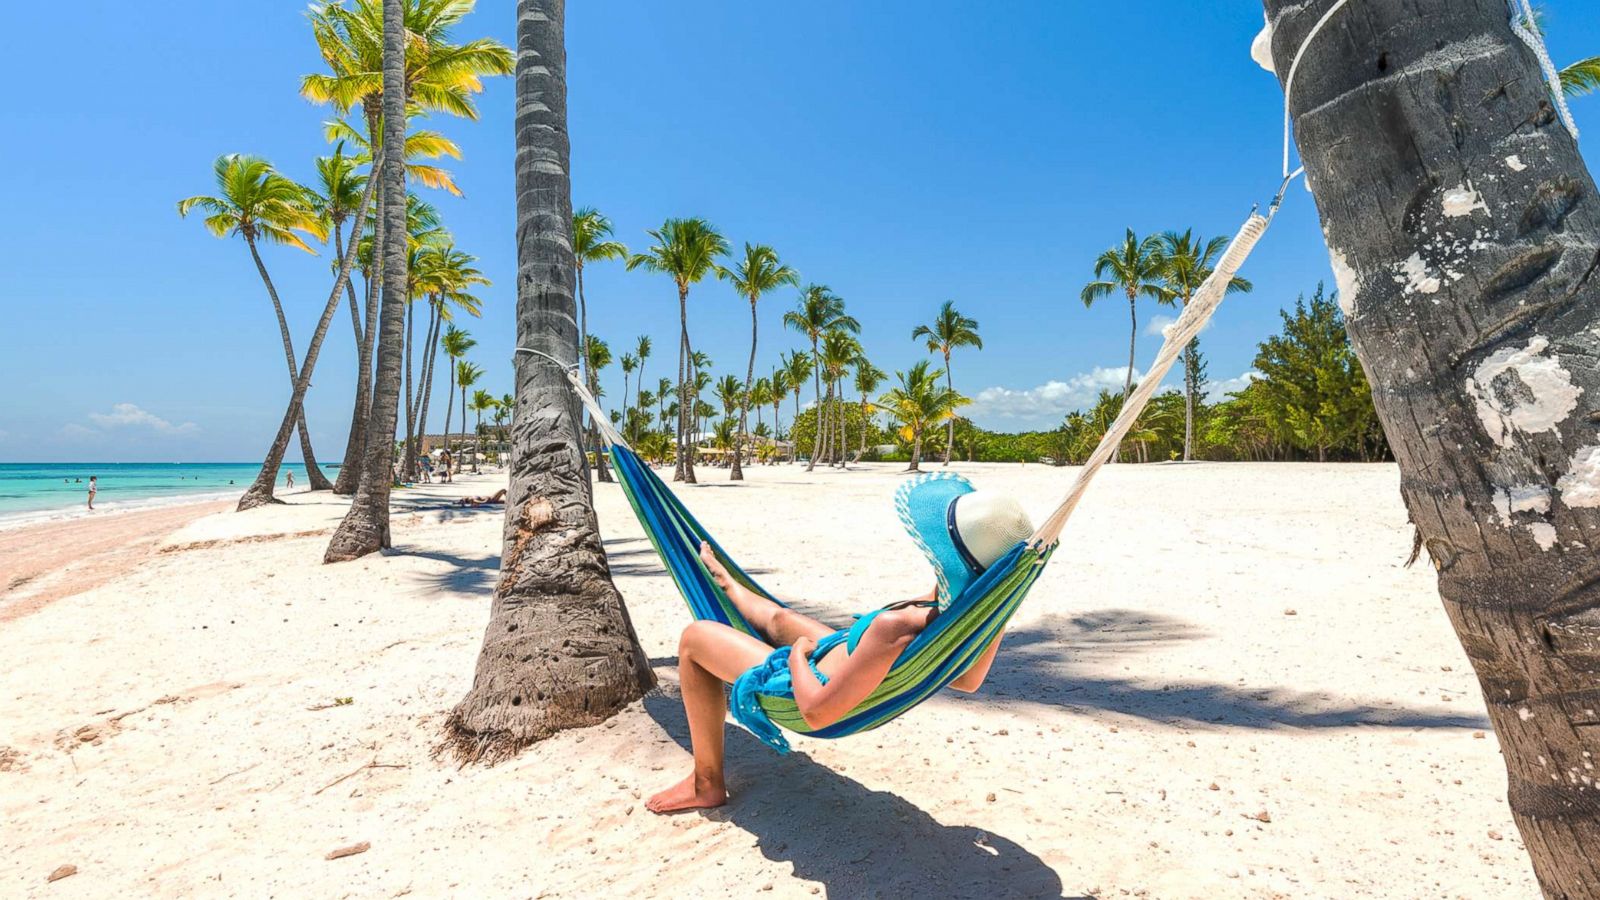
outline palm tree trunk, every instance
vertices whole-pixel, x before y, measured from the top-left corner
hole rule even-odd
[[[358,374],[355,406],[340,469],[334,480],[333,491],[337,494],[348,494],[354,491],[361,441],[359,425],[365,413],[366,395],[370,384],[367,373],[367,363],[358,362]],[[360,357],[360,351],[365,342],[361,311],[353,277],[347,277],[346,285],[354,335],[354,344]],[[359,219],[352,223],[350,243],[352,253],[358,244],[362,223]],[[336,251],[342,260],[345,251],[340,232],[336,227],[335,232]],[[374,180],[369,178],[367,190],[363,197],[370,197],[374,186]]]
[[[1185,429],[1184,436],[1183,461],[1191,461],[1192,455],[1195,397],[1196,387],[1194,383],[1192,357],[1195,342],[1191,341],[1184,349],[1182,363],[1184,370],[1185,392]]]
[[[462,471],[466,460],[460,457],[465,457],[465,450],[467,443],[466,419],[467,415],[467,400],[466,395],[467,385],[458,384],[462,406],[460,440],[459,444],[460,448],[455,465],[456,472]]]
[[[797,462],[798,450],[798,446],[794,434],[794,430],[798,423],[801,414],[800,405],[801,386],[797,385],[794,391],[795,413],[791,420],[790,437],[791,448],[790,463],[793,464]]]
[[[340,267],[322,316],[307,349],[306,359],[295,378],[289,404],[257,477],[241,498],[237,511],[275,502],[273,488],[292,434],[297,427],[304,433],[303,401],[319,356],[322,344],[349,280],[355,254],[353,245],[340,255]],[[357,213],[358,217],[364,216],[373,193],[369,189],[364,195]],[[307,466],[308,475],[312,468]]]
[[[500,759],[533,742],[569,728],[597,724],[640,697],[655,683],[622,599],[611,580],[593,509],[580,439],[578,407],[562,373],[539,357],[521,353],[517,358],[512,463],[501,571],[471,692],[453,709],[446,727],[452,744],[463,759]],[[571,359],[577,336],[572,292],[573,264],[570,230],[544,227],[539,223],[571,221],[568,140],[565,128],[564,0],[518,0],[517,178],[519,259],[517,344]]]
[[[404,433],[404,452],[401,471],[409,478],[414,471],[416,464],[415,446],[413,440],[415,429],[415,400],[413,388],[414,305],[414,298],[408,297],[405,316],[404,383],[405,398]]]
[[[1130,323],[1131,321],[1129,359],[1125,380],[1124,400],[1131,394],[1132,382],[1132,375],[1135,364],[1135,348],[1137,333],[1136,295],[1133,290],[1128,290],[1128,296],[1130,307]]]
[[[280,330],[290,378],[291,392],[297,379],[297,365],[291,335],[283,309],[274,285],[257,249],[254,239],[247,236],[246,242],[259,273],[269,294]],[[302,412],[297,420],[303,459],[306,467],[308,486],[309,490],[322,490],[331,487],[317,466]],[[272,495],[269,485],[267,500],[271,501]]]
[[[1435,569],[1443,606],[1477,674],[1507,770],[1509,805],[1546,898],[1600,897],[1600,814],[1591,767],[1600,748],[1596,671],[1600,671],[1600,588],[1593,549],[1600,540],[1600,461],[1593,422],[1600,382],[1592,328],[1600,294],[1600,197],[1575,141],[1558,120],[1535,57],[1511,32],[1504,3],[1449,0],[1371,0],[1345,7],[1306,53],[1290,103],[1296,131],[1336,270],[1353,345],[1373,385],[1373,401],[1401,473],[1401,494]],[[1268,17],[1275,22],[1274,56],[1283,67],[1330,1],[1267,0]],[[1396,260],[1418,259],[1432,281],[1390,276]],[[1472,246],[1471,251],[1434,259],[1429,247]],[[1463,191],[1471,208],[1452,208]]]
[[[382,307],[378,323],[377,366],[360,479],[349,511],[333,534],[324,557],[325,562],[349,561],[391,545],[389,513],[395,434],[399,410],[407,286],[405,175],[403,153],[384,153],[380,173],[384,201]],[[383,0],[383,147],[404,147],[406,119],[404,0]]]
[[[913,429],[913,450],[908,472],[919,472],[922,453],[922,429],[920,427]]]
[[[955,418],[953,414],[949,419],[947,425],[947,441],[943,456],[942,465],[948,466],[952,457],[953,449],[954,427]],[[953,375],[950,360],[950,354],[948,350],[944,351],[945,372],[947,379],[947,389],[953,393]]]
[[[823,412],[821,390],[821,381],[817,356],[818,340],[816,335],[812,335],[814,391],[818,406],[816,413],[816,433],[814,437],[813,451],[807,467],[808,472],[813,471],[822,448],[823,420]]]
[[[740,403],[740,413],[735,441],[734,452],[730,480],[743,480],[741,464],[743,437],[747,430],[747,416],[749,404],[749,396],[753,382],[754,365],[756,356],[758,331],[757,299],[751,298],[751,314],[752,332],[750,352],[747,365],[747,374]]]
[[[373,370],[379,311],[379,287],[382,276],[382,247],[386,205],[383,191],[377,190],[374,200],[377,214],[373,224],[374,240],[370,275],[366,280],[366,324],[358,357],[358,382],[350,435],[347,440],[347,450],[334,492],[347,495],[355,492],[364,462],[367,428],[371,413]],[[381,180],[376,159],[367,183],[369,194],[378,186]],[[369,135],[376,135],[378,116],[369,112]],[[350,251],[353,255],[358,251],[360,230],[353,231]]]
[[[415,437],[417,465],[420,468],[420,460],[423,453],[422,446],[424,441],[433,385],[438,344],[443,322],[443,311],[442,300],[435,299],[430,302],[430,329],[424,344],[423,372],[419,388],[420,395]],[[413,472],[413,478],[420,472]]]
[[[679,286],[681,340],[680,383],[679,447],[679,472],[674,478],[690,484],[696,483],[693,455],[697,441],[694,437],[698,394],[696,388],[697,375],[693,365],[692,347],[687,328],[687,287]]]

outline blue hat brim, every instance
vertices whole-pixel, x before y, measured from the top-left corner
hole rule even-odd
[[[919,475],[904,483],[897,489],[895,498],[897,514],[909,534],[935,570],[938,583],[938,606],[944,610],[980,572],[970,564],[951,533],[950,524],[950,507],[958,498],[975,490],[972,484],[962,476],[952,473],[939,472]]]

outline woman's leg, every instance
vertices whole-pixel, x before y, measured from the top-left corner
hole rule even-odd
[[[836,629],[777,603],[748,589],[736,581],[716,557],[707,543],[701,542],[700,556],[714,579],[749,623],[765,636],[773,646],[791,646],[799,637],[806,636],[819,640],[824,636],[833,633]]]
[[[725,684],[734,682],[743,672],[766,659],[773,648],[731,627],[714,622],[698,621],[684,629],[679,648],[679,674],[682,697],[690,730],[694,762],[692,773],[685,779],[650,798],[645,805],[655,813],[722,806],[727,800],[723,771],[724,733],[726,710]]]

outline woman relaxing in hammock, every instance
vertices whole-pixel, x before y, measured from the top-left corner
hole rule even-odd
[[[818,729],[842,719],[881,684],[899,655],[973,580],[1034,530],[1015,498],[976,491],[963,477],[940,474],[918,477],[900,486],[895,501],[903,524],[933,566],[938,581],[934,589],[919,597],[894,603],[858,618],[842,641],[843,649],[831,649],[812,667],[805,661],[820,641],[836,633],[836,629],[761,596],[734,580],[704,542],[699,554],[714,579],[764,641],[717,621],[695,621],[684,630],[679,644],[679,677],[693,748],[693,774],[647,800],[647,808],[656,813],[720,806],[728,800],[723,777],[725,689],[747,671],[785,653],[796,703],[807,724]],[[999,637],[949,686],[965,692],[975,691],[984,682],[1001,641]]]

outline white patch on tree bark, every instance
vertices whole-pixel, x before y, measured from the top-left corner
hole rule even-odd
[[[1273,31],[1270,19],[1268,17],[1263,28],[1254,39],[1251,46],[1251,58],[1259,65],[1268,72],[1276,75],[1271,46]]]
[[[1359,276],[1349,263],[1344,253],[1335,249],[1330,246],[1330,258],[1337,289],[1337,300],[1342,311],[1347,318],[1354,315],[1360,286]]]
[[[1488,207],[1481,194],[1474,189],[1470,181],[1463,185],[1444,191],[1442,202],[1443,213],[1447,217],[1456,217],[1469,216],[1474,212],[1480,210],[1488,214]]]
[[[1509,486],[1496,486],[1493,502],[1501,523],[1508,526],[1512,524],[1513,514],[1520,512],[1529,512],[1541,514],[1547,514],[1551,507],[1551,498],[1548,490],[1545,486],[1537,484],[1524,484]]]
[[[1523,171],[1528,167],[1521,160],[1519,155],[1513,154],[1505,158],[1505,163],[1512,171],[1517,172]]]
[[[1588,446],[1579,449],[1574,455],[1567,473],[1558,480],[1556,486],[1562,501],[1568,508],[1591,508],[1600,507],[1600,446]]]
[[[1581,391],[1554,355],[1544,355],[1550,343],[1545,336],[1534,336],[1523,349],[1505,348],[1496,351],[1481,363],[1466,384],[1486,433],[1501,447],[1509,447],[1516,432],[1535,433],[1552,431],[1576,409]]]
[[[1555,545],[1557,538],[1557,534],[1554,526],[1547,522],[1536,522],[1525,525],[1542,551],[1547,551]]]
[[[1442,286],[1442,281],[1437,275],[1432,273],[1420,253],[1415,253],[1405,261],[1396,265],[1395,282],[1405,286],[1405,294],[1419,293],[1426,294],[1435,294]]]

